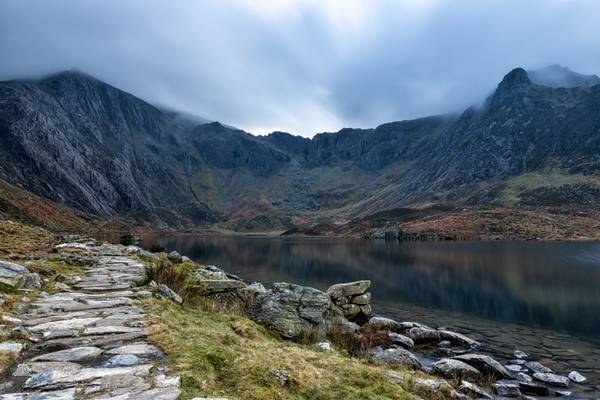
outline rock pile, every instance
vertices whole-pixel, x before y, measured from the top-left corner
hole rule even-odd
[[[327,289],[327,293],[334,305],[338,307],[342,315],[349,320],[367,320],[371,313],[371,308],[370,303],[371,295],[368,291],[371,285],[371,280],[363,280],[354,282],[335,284]]]

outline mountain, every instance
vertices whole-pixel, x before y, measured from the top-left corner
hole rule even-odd
[[[539,207],[543,206],[600,207],[600,85],[593,85],[593,79],[572,72],[565,87],[558,87],[543,74],[518,68],[508,73],[482,107],[467,108],[462,114],[437,116],[384,124],[372,129],[344,129],[335,133],[321,133],[310,139],[279,132],[259,137],[214,121],[208,123],[157,107],[87,75],[71,71],[38,80],[0,82],[0,177],[26,190],[101,218],[114,218],[161,227],[196,227],[217,226],[240,230],[271,230],[316,223],[335,224],[345,223],[399,207],[422,207],[427,205]]]
[[[590,87],[600,84],[600,78],[595,75],[586,75],[575,72],[566,67],[558,65],[551,65],[544,68],[527,72],[530,79],[534,84],[556,88],[560,87],[571,88],[582,86]]]

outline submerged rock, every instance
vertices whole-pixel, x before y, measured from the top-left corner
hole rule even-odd
[[[570,383],[570,379],[568,377],[562,376],[552,373],[535,372],[533,375],[534,378],[542,382],[553,386],[564,387],[568,387]]]
[[[577,383],[581,383],[586,381],[587,379],[586,377],[582,375],[577,371],[572,371],[568,374],[568,378],[572,381]]]
[[[496,392],[499,396],[510,397],[521,397],[520,384],[518,381],[508,380],[500,380],[495,383],[494,386]]]
[[[554,371],[538,362],[535,361],[525,362],[525,366],[531,370],[535,372],[546,373],[553,373]]]

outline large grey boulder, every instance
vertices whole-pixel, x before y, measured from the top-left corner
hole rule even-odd
[[[15,263],[4,261],[0,261],[0,283],[7,285],[11,287],[18,287],[23,285],[29,272],[27,268],[21,265]]]
[[[355,296],[361,295],[367,292],[371,285],[371,280],[362,280],[354,282],[346,283],[342,283],[333,285],[327,289],[327,294],[331,297],[334,302],[338,299]]]
[[[512,378],[512,374],[500,363],[491,357],[486,355],[478,354],[464,354],[454,357],[454,358],[464,362],[476,368],[485,374],[489,374],[498,378]]]
[[[468,378],[477,379],[481,378],[481,373],[475,368],[470,365],[458,360],[454,359],[446,358],[442,358],[442,359],[431,364],[432,371],[437,374],[441,375],[447,378],[457,378],[461,379]]]
[[[405,365],[417,369],[421,369],[421,364],[417,358],[412,353],[407,350],[399,348],[390,348],[384,350],[378,347],[372,350],[369,359],[372,362],[377,364],[394,365]]]
[[[251,319],[273,329],[286,339],[297,339],[309,331],[319,331],[324,332],[328,324],[339,319],[340,315],[334,308],[329,296],[325,293],[313,288],[287,283],[275,283],[272,289],[258,294],[254,302],[250,307],[249,312]]]

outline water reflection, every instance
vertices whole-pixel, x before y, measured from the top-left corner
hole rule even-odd
[[[375,305],[400,303],[426,308],[472,315],[495,321],[515,322],[529,326],[568,332],[593,340],[600,340],[598,333],[600,326],[600,244],[588,243],[430,243],[390,244],[357,240],[289,238],[177,236],[165,238],[146,238],[145,243],[158,243],[170,249],[175,249],[199,261],[218,265],[245,278],[264,282],[287,281],[324,289],[333,283],[362,279],[371,279]]]

